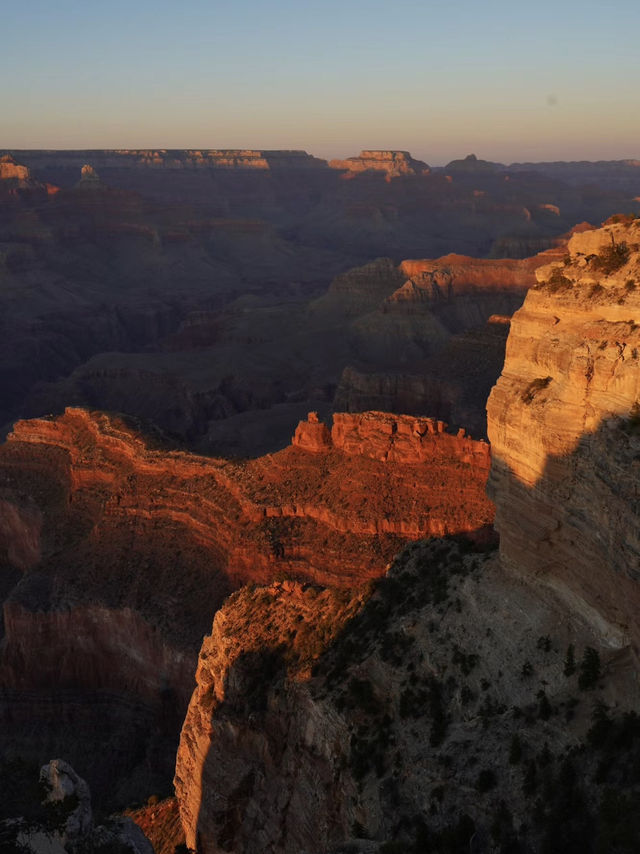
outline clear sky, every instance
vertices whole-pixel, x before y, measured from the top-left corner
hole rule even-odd
[[[640,158],[640,0],[618,0],[608,7],[603,0],[540,0],[536,3],[426,0],[213,0],[103,0],[0,0],[0,148],[106,148],[129,147],[212,148],[302,148],[323,157],[351,156],[363,148],[402,148],[436,166],[471,152],[490,160],[599,159]]]

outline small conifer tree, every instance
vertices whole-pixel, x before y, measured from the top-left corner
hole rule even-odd
[[[575,648],[573,644],[570,644],[567,649],[564,665],[564,669],[563,672],[566,677],[570,677],[574,673],[576,669],[575,652]]]
[[[596,649],[592,647],[586,647],[580,666],[580,671],[578,681],[578,685],[581,690],[589,690],[595,687],[600,677],[601,671],[600,656]]]

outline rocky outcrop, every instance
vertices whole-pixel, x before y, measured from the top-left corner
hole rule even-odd
[[[376,551],[389,534],[388,549],[397,548],[396,536],[419,536],[428,532],[473,530],[491,521],[491,508],[482,495],[489,457],[487,444],[445,433],[443,423],[381,413],[335,414],[332,433],[311,414],[311,421],[298,427],[293,445],[276,454],[253,460],[233,462],[154,448],[120,419],[71,407],[62,418],[18,422],[1,453],[2,468],[8,484],[25,471],[47,483],[46,499],[40,503],[54,529],[44,528],[36,545],[46,557],[61,538],[60,525],[74,525],[69,535],[83,541],[89,532],[93,543],[106,537],[113,548],[119,531],[139,530],[139,546],[145,550],[145,532],[160,527],[181,532],[181,539],[194,543],[191,563],[203,561],[218,568],[224,577],[237,581],[267,580],[277,568],[340,584],[379,573],[382,567],[363,570],[360,556],[364,538]],[[330,546],[317,554],[316,537],[337,537],[335,559]],[[384,497],[363,497],[382,478],[386,485]],[[308,450],[324,453],[323,463],[309,455]]]
[[[103,189],[104,187],[95,169],[90,165],[86,164],[81,167],[81,177],[75,188],[82,191],[88,191]]]
[[[153,847],[139,827],[129,818],[112,818],[99,825],[94,824],[89,786],[75,771],[67,761],[55,759],[40,768],[39,791],[43,801],[30,822],[21,817],[0,821],[0,840],[4,849],[42,854],[66,854],[71,850],[75,854],[91,854],[95,851],[116,851],[122,854],[153,854]],[[25,807],[33,810],[34,806],[25,791]]]
[[[351,456],[363,456],[392,463],[414,464],[441,459],[458,459],[462,462],[476,462],[481,470],[489,457],[489,447],[484,441],[475,441],[465,436],[465,428],[460,428],[455,435],[447,433],[447,425],[443,421],[429,418],[418,418],[381,412],[365,412],[356,414],[334,413],[331,434],[325,425],[318,421],[317,413],[309,413],[308,421],[299,423],[292,444],[312,451],[321,452],[333,447]]]
[[[26,166],[18,164],[11,155],[4,155],[0,157],[0,180],[16,182],[21,185],[30,180],[31,176],[29,170]]]
[[[640,331],[637,324],[640,308],[640,223],[633,221],[610,223],[603,228],[574,235],[568,244],[568,257],[537,270],[538,285],[529,291],[522,309],[513,317],[503,373],[491,394],[487,408],[493,455],[490,491],[497,505],[496,524],[500,532],[502,560],[512,569],[562,591],[572,607],[600,626],[602,636],[614,645],[640,641],[637,618],[640,605],[637,471],[639,450],[638,413],[640,402]]]
[[[66,755],[103,801],[115,806],[164,789],[162,779],[175,751],[175,741],[191,690],[197,650],[213,614],[230,590],[248,582],[268,583],[275,577],[287,576],[343,587],[380,576],[395,553],[406,542],[425,535],[484,531],[494,512],[483,491],[490,461],[486,444],[443,433],[435,422],[374,413],[336,416],[332,439],[326,426],[313,418],[298,428],[293,446],[262,458],[233,462],[166,449],[160,437],[142,436],[131,421],[72,407],[61,417],[18,422],[0,452],[0,544],[2,548],[3,640],[0,650],[0,749],[7,745],[35,761],[55,750]]]
[[[542,264],[561,258],[565,249],[558,247],[524,259],[477,259],[453,254],[434,260],[407,260],[402,262],[399,269],[405,280],[402,286],[385,299],[384,306],[387,311],[418,311],[426,309],[437,312],[449,328],[459,330],[486,322],[492,314],[511,314],[520,306],[528,288],[535,284],[535,269]]]
[[[423,298],[432,299],[443,298],[452,292],[459,293],[480,290],[520,289],[523,293],[536,282],[534,272],[541,264],[562,257],[562,247],[524,259],[484,259],[452,254],[437,259],[409,260],[402,261],[399,269],[406,282],[425,292]],[[407,295],[399,293],[391,297],[389,301],[399,301]]]
[[[590,840],[599,814],[587,804],[607,803],[612,787],[628,794],[613,813],[615,826],[637,814],[637,784],[630,796],[628,779],[603,770],[601,749],[594,746],[591,707],[611,710],[602,727],[617,737],[637,726],[635,712],[623,719],[621,712],[637,704],[638,686],[630,658],[599,647],[597,629],[570,615],[557,597],[540,593],[503,570],[495,556],[470,553],[453,540],[434,540],[410,545],[375,587],[340,602],[335,593],[292,583],[245,589],[233,595],[217,615],[198,662],[197,683],[181,735],[175,783],[188,845],[202,854],[235,850],[250,854],[341,854],[346,851],[494,851],[496,838],[527,851],[558,850],[558,838],[580,840],[574,849],[596,854]],[[586,648],[600,649],[601,678],[583,694],[578,673],[565,671],[564,662],[569,644],[579,662]],[[632,768],[640,747],[637,734],[606,759],[618,768]]]
[[[327,425],[320,421],[316,412],[310,412],[306,421],[301,421],[298,425],[292,440],[292,445],[308,450],[318,452],[327,452],[332,446],[332,438],[331,433]]]
[[[428,174],[430,170],[427,164],[422,161],[414,159],[408,151],[380,150],[362,150],[358,157],[350,157],[344,160],[335,159],[329,162],[330,168],[356,174],[366,172],[383,172],[388,178],[406,175],[415,175]]]
[[[0,155],[0,201],[3,197],[17,198],[41,200],[43,196],[54,195],[59,189],[49,184],[43,184],[34,179],[29,168],[18,162],[10,154]],[[2,234],[0,230],[0,246],[2,242]]]
[[[309,697],[305,683],[315,659],[328,647],[361,606],[364,598],[287,582],[256,590],[245,588],[232,596],[217,616],[200,652],[195,689],[183,727],[174,780],[187,846],[204,854],[222,850],[263,851],[269,850],[316,851],[328,835],[339,836],[348,820],[349,793],[354,789],[347,771],[336,768],[336,748],[348,738],[340,717],[326,718]],[[272,690],[277,683],[285,690],[278,700]],[[269,620],[261,619],[268,610]]]

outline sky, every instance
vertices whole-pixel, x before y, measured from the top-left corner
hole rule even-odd
[[[296,148],[327,158],[353,156],[362,148],[402,148],[436,166],[473,152],[482,158],[504,162],[569,159],[640,159],[640,1],[619,0],[611,6],[589,0],[540,0],[536,3],[411,0],[224,0],[125,0],[55,0],[0,0],[0,148]]]

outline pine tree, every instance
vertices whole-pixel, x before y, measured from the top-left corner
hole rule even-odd
[[[586,690],[593,689],[596,685],[600,677],[601,671],[600,656],[596,649],[592,647],[586,647],[580,666],[580,671],[578,681],[578,685],[581,690]]]
[[[574,673],[576,669],[575,654],[575,648],[573,644],[570,644],[567,649],[564,665],[564,676],[569,677]]]

